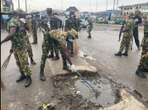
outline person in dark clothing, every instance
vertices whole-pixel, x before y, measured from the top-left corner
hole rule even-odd
[[[37,21],[35,16],[33,14],[32,17],[32,26],[33,38],[33,43],[31,44],[37,44]]]
[[[140,15],[140,13],[141,12],[137,11],[136,10],[135,15],[133,18],[135,23],[133,30],[133,37],[134,37],[137,48],[140,49],[139,37],[139,33],[138,28],[140,23],[141,24],[142,23],[142,19]]]

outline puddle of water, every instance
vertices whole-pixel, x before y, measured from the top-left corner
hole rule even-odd
[[[104,107],[106,107],[114,104],[116,100],[116,95],[114,91],[111,83],[107,79],[101,78],[100,79],[94,80],[87,80],[95,90],[100,93],[98,97],[96,99],[95,94],[92,90],[92,89],[87,87],[85,82],[81,80],[78,80],[75,82],[75,86],[79,94],[80,95],[85,99],[88,101],[92,101],[90,102],[97,104],[95,105],[100,105]]]

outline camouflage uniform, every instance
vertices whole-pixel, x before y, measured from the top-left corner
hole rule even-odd
[[[12,47],[16,61],[17,65],[19,68],[20,72],[26,73],[26,74],[30,76],[31,75],[31,71],[29,67],[28,66],[28,58],[26,52],[26,50],[25,45],[26,47],[24,36],[25,36],[23,32],[16,32],[13,36],[12,41],[11,39],[12,43]],[[13,19],[11,20],[10,20],[9,25],[10,29],[12,26],[17,26],[19,25],[17,20]]]
[[[146,23],[145,21],[144,30],[144,37],[142,43],[142,52],[141,56],[140,63],[136,72],[136,74],[142,77],[146,77],[143,72],[148,72],[148,20]]]
[[[72,29],[67,32],[61,32],[57,30],[54,30],[50,32],[51,37],[53,37],[53,39],[57,40],[59,43],[60,52],[62,57],[63,65],[63,69],[67,70],[68,68],[67,62],[68,63],[71,65],[72,65],[72,63],[70,58],[70,54],[68,49],[66,45],[66,39],[68,36],[69,35],[70,35],[74,38],[76,38],[77,34],[78,35],[77,31],[76,31],[73,29]]]
[[[91,38],[91,32],[93,28],[93,24],[91,19],[88,19],[88,38]]]
[[[10,33],[8,35],[5,39],[1,41],[1,44],[10,40],[11,40],[12,44],[12,46],[10,52],[11,54],[13,51],[14,55],[15,59],[16,59],[16,63],[19,68],[21,75],[17,81],[16,79],[16,82],[20,82],[21,81],[26,80],[25,85],[25,87],[29,87],[30,86],[32,82],[31,75],[31,70],[28,65],[28,57],[26,53],[26,49],[25,38],[24,28],[23,28],[21,23],[22,23],[20,19],[19,21],[19,15],[20,15],[18,11],[14,11],[13,14],[14,17],[12,17],[8,24],[8,28]]]
[[[25,39],[27,52],[29,57],[32,58],[33,58],[33,54],[31,44],[29,40],[29,39],[28,35],[25,35]]]
[[[132,33],[133,27],[134,25],[133,20],[128,20],[124,26],[124,30],[121,32],[124,32],[122,40],[120,46],[119,52],[116,54],[114,55],[119,56],[121,56],[123,51],[124,51],[125,48],[125,53],[123,55],[127,56],[128,55],[128,51],[130,46],[130,42],[132,41]]]
[[[48,56],[49,51],[51,51],[52,45],[51,47],[53,40],[50,36],[49,32],[48,31],[44,33],[44,36],[42,46],[42,53],[41,62],[40,69],[40,73],[44,73],[44,69],[46,61],[46,60]]]

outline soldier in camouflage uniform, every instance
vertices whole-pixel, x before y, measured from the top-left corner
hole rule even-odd
[[[43,32],[44,36],[42,46],[42,55],[41,59],[40,72],[40,79],[41,81],[45,81],[46,79],[44,73],[44,69],[47,57],[50,58],[54,58],[54,51],[56,55],[56,59],[59,59],[59,54],[58,47],[59,45],[57,40],[53,39],[49,33],[51,30],[55,30],[55,29],[59,28],[59,21],[58,19],[54,19],[52,16],[52,9],[50,8],[47,9],[48,17],[50,17],[46,20],[48,21],[43,21],[41,24],[41,28]],[[50,54],[48,57],[49,52]],[[50,25],[50,26],[47,25],[51,24]]]
[[[147,18],[144,25],[144,37],[142,43],[142,52],[141,56],[140,63],[136,72],[136,75],[142,78],[146,78],[145,72],[146,73],[147,72],[148,74],[148,16]]]
[[[16,58],[16,63],[19,68],[21,75],[17,81],[16,79],[16,82],[20,82],[24,80],[26,80],[25,84],[25,88],[26,87],[30,86],[32,82],[31,75],[32,74],[31,70],[28,65],[28,57],[26,53],[25,43],[24,36],[25,36],[23,31],[25,31],[20,28],[20,25],[21,23],[19,19],[18,12],[16,11],[14,11],[12,19],[9,22],[9,28],[10,32],[8,36],[1,42],[1,44],[10,40],[11,40],[12,44],[12,49],[11,47],[10,53],[14,52],[12,53],[14,53],[15,60]]]
[[[69,52],[67,48],[66,47],[66,37],[63,38],[63,36],[67,36],[68,34],[68,33],[65,35],[60,33],[63,33],[57,29],[59,28],[58,23],[59,22],[53,22],[54,26],[53,28],[52,26],[52,30],[49,30],[48,26],[46,25],[44,25],[45,32],[44,33],[44,38],[42,46],[42,55],[41,59],[40,72],[40,80],[45,81],[46,79],[45,80],[44,70],[45,64],[48,54],[52,47],[51,45],[53,40],[53,39],[58,43],[60,51],[63,61],[63,69],[67,69],[66,70],[68,69],[67,62],[71,65],[72,65],[72,63],[69,56]],[[71,31],[68,32],[72,35],[78,36],[76,35],[78,34],[74,34],[77,32],[73,31],[69,32]]]
[[[120,56],[125,55],[123,56],[128,56],[129,46],[130,48],[130,43],[132,40],[132,32],[134,24],[133,19],[132,21],[132,16],[129,16],[129,20],[127,20],[127,21],[124,25],[122,32],[123,32],[123,36],[120,46],[119,52],[114,55],[116,56]],[[126,52],[122,53],[124,50],[125,48],[125,51]],[[119,40],[120,42],[120,39]]]
[[[54,13],[53,14],[52,8],[47,8],[47,12],[48,16],[47,22],[49,26],[50,30],[54,30],[55,28],[54,24],[55,26],[55,21],[56,22],[58,23],[56,24],[58,27],[59,28],[63,27],[62,26],[62,22],[56,15],[58,14]],[[49,54],[48,58],[53,58],[54,60],[58,60],[59,58],[59,47],[57,46],[59,46],[58,42],[54,39],[53,38],[51,44],[52,42],[51,46],[50,55]]]
[[[91,18],[89,18],[91,17],[87,18],[88,24],[88,28],[87,26],[88,30],[88,38],[89,38],[93,37],[91,36],[91,32],[93,28],[93,23]]]
[[[26,47],[28,55],[30,59],[30,63],[33,65],[35,65],[36,64],[33,58],[33,53],[31,45],[29,39],[29,35],[28,37],[27,31],[29,31],[29,28],[27,24],[25,19],[21,18],[23,19],[19,19],[21,20],[21,25],[22,23],[21,27],[24,28],[24,36],[25,34],[24,38],[25,36]]]

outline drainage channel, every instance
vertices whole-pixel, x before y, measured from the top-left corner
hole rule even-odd
[[[83,76],[84,79],[98,92],[98,96],[96,98],[95,93],[83,80],[82,80],[77,76],[73,75],[75,76],[61,76],[55,77],[53,81],[53,85],[55,88],[53,92],[54,94],[54,99],[58,99],[59,104],[58,102],[57,106],[56,104],[57,110],[61,109],[60,110],[68,109],[65,107],[69,107],[70,110],[82,110],[87,108],[87,110],[96,110],[101,107],[106,107],[111,106],[120,101],[120,97],[118,96],[118,92],[119,88],[109,80],[105,78],[101,77],[97,75],[93,76]]]

